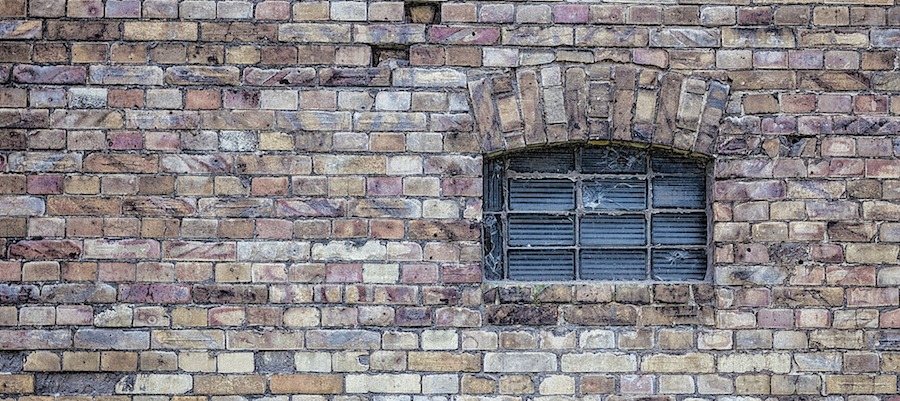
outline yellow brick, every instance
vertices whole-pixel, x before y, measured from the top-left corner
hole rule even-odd
[[[198,38],[198,24],[191,22],[126,22],[124,25],[124,40],[154,41],[179,40],[186,41],[196,41]]]

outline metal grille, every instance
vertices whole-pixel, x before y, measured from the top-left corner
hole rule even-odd
[[[706,161],[661,150],[611,146],[584,146],[580,147],[560,147],[510,154],[485,160],[485,277],[490,280],[506,279],[536,281],[573,280],[705,280],[708,268],[707,251],[709,247]]]

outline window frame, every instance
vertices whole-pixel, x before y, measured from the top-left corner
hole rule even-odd
[[[600,283],[703,283],[713,281],[713,261],[714,257],[712,191],[714,180],[714,159],[706,155],[655,145],[612,142],[580,142],[557,144],[524,149],[485,156],[483,165],[484,181],[482,233],[484,278],[486,282],[555,283],[579,282]],[[510,277],[509,260],[509,249],[521,250],[530,246],[510,246],[509,215],[536,214],[552,215],[554,211],[530,211],[510,213],[510,181],[514,179],[567,179],[575,182],[574,189],[575,204],[572,210],[555,213],[574,217],[574,244],[566,246],[539,246],[536,250],[572,250],[573,259],[573,279],[516,279]],[[583,205],[584,182],[593,179],[612,180],[639,177],[646,185],[645,206],[628,215],[643,216],[646,242],[641,246],[586,245],[580,240],[582,220],[588,216],[615,216],[616,212],[588,210]],[[652,170],[654,156],[673,156],[686,161],[695,161],[702,167],[703,189],[703,208],[656,207],[652,204],[653,180],[660,173]],[[584,278],[580,254],[585,250],[612,250],[617,249],[642,249],[646,254],[644,279]],[[663,213],[702,213],[705,217],[705,242],[701,244],[655,244],[652,240],[652,215]],[[680,249],[702,249],[705,257],[705,268],[702,279],[664,279],[654,275],[653,253],[658,249]],[[619,172],[607,173],[585,173],[582,169],[582,156],[585,149],[605,147],[641,152],[641,158],[647,166],[647,171],[640,173]],[[575,170],[561,173],[519,173],[510,170],[510,158],[545,151],[561,151],[573,152]],[[500,211],[488,211],[490,196],[500,196]],[[490,258],[495,254],[494,248],[500,246],[499,270],[491,268]],[[491,174],[499,174],[500,194],[491,188]],[[500,243],[496,244],[489,238],[492,228],[500,231]],[[700,177],[698,175],[682,175],[688,177]],[[490,219],[499,221],[492,225]]]

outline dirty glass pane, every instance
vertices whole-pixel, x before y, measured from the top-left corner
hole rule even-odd
[[[652,231],[652,240],[654,244],[693,245],[701,245],[706,244],[706,215],[702,213],[692,213],[688,214],[658,214],[653,216],[651,221]]]
[[[484,247],[485,253],[484,260],[485,278],[490,280],[501,279],[503,276],[503,263],[502,259],[503,249],[503,243],[500,222],[496,215],[487,214],[484,218]]]
[[[607,180],[584,182],[583,189],[583,205],[585,209],[624,210],[634,210],[645,209],[647,205],[646,199],[647,189],[646,181],[637,179],[627,180],[620,180],[611,179]]]
[[[582,172],[587,173],[601,173],[630,174],[645,173],[647,168],[646,161],[646,151],[638,149],[609,147],[598,147],[596,148],[584,148],[582,155]]]
[[[511,180],[509,186],[510,209],[518,211],[562,211],[574,209],[575,191],[575,183],[568,180]]]
[[[703,161],[693,158],[664,153],[656,153],[651,156],[651,165],[654,172],[660,173],[686,174],[691,175],[701,175],[705,174],[705,169]]]
[[[573,216],[558,216],[538,214],[512,214],[508,216],[509,242],[510,246],[566,246],[575,244],[575,225]]]
[[[556,149],[541,150],[514,154],[509,156],[509,169],[516,172],[525,173],[566,173],[575,170],[575,160],[573,148],[562,148]]]
[[[584,216],[580,226],[581,234],[581,245],[598,246],[602,245],[613,246],[638,246],[646,244],[646,223],[643,215],[608,216],[604,215]]]
[[[705,207],[705,177],[681,176],[663,176],[657,177],[653,180],[653,207],[669,207],[702,209]]]
[[[706,254],[704,250],[700,249],[659,249],[652,252],[652,260],[654,277],[659,279],[668,280],[704,280],[706,272]]]
[[[574,266],[575,262],[574,251],[568,250],[511,250],[508,252],[509,262],[509,278],[515,280],[572,280],[575,278],[574,273]]]
[[[647,278],[646,269],[646,251],[642,250],[584,250],[581,254],[581,278],[585,279],[604,280],[643,280]]]
[[[502,207],[502,196],[503,168],[501,159],[487,160],[484,171],[484,207],[485,211],[500,211]]]

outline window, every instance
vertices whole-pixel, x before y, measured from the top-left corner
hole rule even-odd
[[[654,148],[644,149],[621,146],[568,146],[513,153],[485,159],[484,217],[485,277],[489,280],[505,279],[533,281],[580,280],[705,280],[707,272],[708,225],[706,160]]]

